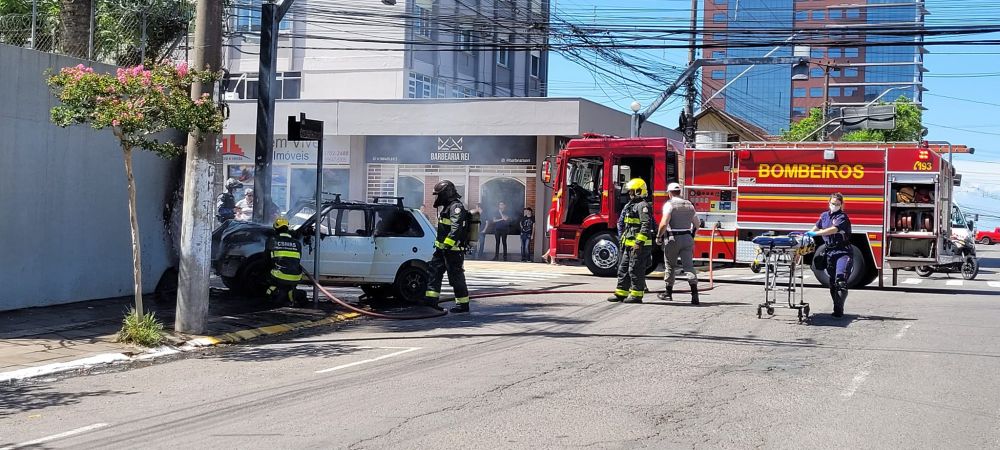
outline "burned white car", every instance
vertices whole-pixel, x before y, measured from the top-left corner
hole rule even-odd
[[[434,251],[435,230],[426,216],[418,210],[404,207],[400,198],[395,198],[395,204],[357,202],[328,201],[323,203],[320,224],[321,240],[318,278],[323,284],[361,287],[369,297],[377,299],[393,296],[408,303],[423,299],[429,277],[427,263]],[[265,250],[266,240],[274,233],[270,225],[228,220],[213,232],[212,263],[214,271],[230,289],[245,295],[262,295],[268,286],[269,264]],[[301,203],[286,214],[292,234],[303,242],[301,265],[311,273],[315,256],[314,233],[314,202]]]

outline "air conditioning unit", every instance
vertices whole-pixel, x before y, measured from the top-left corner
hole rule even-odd
[[[230,92],[226,91],[228,92],[224,92],[224,99],[227,100],[239,100],[239,95],[235,92]]]

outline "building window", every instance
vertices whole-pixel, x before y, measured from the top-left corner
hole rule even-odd
[[[261,29],[261,1],[239,0],[233,3],[233,12],[236,22],[236,32],[260,33]],[[291,30],[291,15],[289,12],[284,20],[279,23],[279,31],[287,31]]]
[[[816,11],[812,11],[812,19],[817,21],[821,20],[825,20],[825,11],[821,10],[814,10]]]
[[[433,79],[424,75],[414,73],[410,73],[408,83],[408,98],[431,98],[433,91]]]
[[[850,8],[852,9],[847,9],[845,14],[847,19],[856,19],[860,18],[860,9],[854,8]]]
[[[842,56],[842,49],[838,48],[832,48],[828,49],[828,54],[830,58],[838,58]]]
[[[793,93],[793,97],[796,98],[805,98],[806,96],[806,89],[804,88],[794,88]]]
[[[823,88],[819,87],[814,87],[809,89],[809,96],[814,98],[823,96]]]
[[[727,14],[725,13],[715,13],[713,16],[713,21],[716,22],[725,22],[727,19]]]
[[[726,55],[725,51],[713,51],[712,54],[712,58],[715,59],[722,59],[726,57]]]
[[[413,29],[415,35],[431,39],[432,31],[431,10],[420,6],[414,5],[414,16]]]
[[[540,71],[540,50],[532,50],[530,54],[530,72],[531,76],[535,77],[539,77]]]
[[[859,49],[857,48],[847,48],[845,49],[844,50],[844,55],[847,57],[851,58],[855,58],[859,56]]]
[[[818,59],[823,58],[825,49],[823,48],[812,48],[810,51],[810,57],[816,59]]]
[[[478,96],[476,90],[470,87],[458,86],[457,85],[453,87],[453,98],[473,98]]]
[[[829,96],[832,97],[840,97],[841,95],[841,88],[837,87],[831,87],[829,91]]]
[[[857,68],[845,68],[844,71],[844,76],[847,77],[857,77],[859,73]]]
[[[529,4],[530,12],[533,14],[538,14],[542,13],[542,0],[529,0]]]
[[[801,10],[795,12],[794,17],[796,21],[804,21],[808,20],[809,11]]]
[[[473,30],[468,29],[464,29],[459,31],[456,35],[456,41],[458,44],[458,46],[461,51],[470,52],[472,51],[472,45],[474,41]]]
[[[725,78],[725,71],[723,70],[712,70],[711,73],[711,79],[716,80],[724,80]]]
[[[510,60],[510,50],[506,47],[508,43],[504,41],[499,41],[497,51],[496,64],[503,67],[508,67]]]
[[[258,91],[259,75],[256,73],[232,73],[222,81],[225,91],[239,99],[254,99],[258,98]],[[276,75],[276,83],[272,94],[275,99],[297,99],[301,98],[301,80],[302,76],[301,72],[278,72]]]
[[[804,107],[793,107],[792,110],[793,116],[804,116],[806,113],[806,108]]]
[[[842,77],[841,76],[841,70],[839,69],[832,69],[831,72],[831,77],[836,78]]]
[[[847,87],[843,88],[843,96],[848,97],[854,96],[857,92],[857,88],[851,87]]]
[[[824,70],[818,67],[814,67],[810,69],[810,77],[823,77],[824,75]]]
[[[833,20],[837,20],[842,18],[843,16],[843,10],[839,9],[831,9],[829,12],[829,19]]]
[[[713,3],[719,5],[723,5],[728,3],[728,0],[714,0]]]

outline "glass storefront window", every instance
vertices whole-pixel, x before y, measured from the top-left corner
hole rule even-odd
[[[301,201],[312,202],[315,198],[316,176],[315,168],[293,168],[291,170],[290,184],[288,188],[290,205],[294,205]],[[325,168],[323,172],[323,192],[331,194],[341,194],[343,200],[350,200],[349,182],[350,170]],[[272,191],[275,198],[279,198],[277,192],[273,186]],[[324,199],[332,199],[333,195],[324,195]],[[280,198],[285,198],[284,194]]]

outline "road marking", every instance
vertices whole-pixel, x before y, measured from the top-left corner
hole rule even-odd
[[[849,398],[854,395],[857,390],[866,379],[870,372],[866,370],[862,370],[854,377],[849,387],[843,391],[841,395],[845,397]]]
[[[903,281],[902,284],[912,284],[914,285],[923,283],[923,279],[915,278],[910,278]]]
[[[316,371],[317,374],[330,372],[360,365],[378,361],[401,355],[407,353],[421,349],[420,347],[378,347],[381,349],[398,349],[402,348],[403,350],[366,360],[358,361],[326,369]]]
[[[34,440],[0,448],[0,450],[11,450],[19,448],[35,446],[48,442],[57,440],[106,427],[110,424],[104,423],[95,424],[68,431],[63,433],[52,435]]]
[[[1000,282],[994,281],[989,281],[988,284],[991,287],[1000,288]]]
[[[961,286],[964,284],[964,280],[947,280],[946,283],[947,286]]]
[[[905,333],[911,326],[913,324],[907,324],[902,327],[902,329],[893,337],[896,339],[901,339]]]

